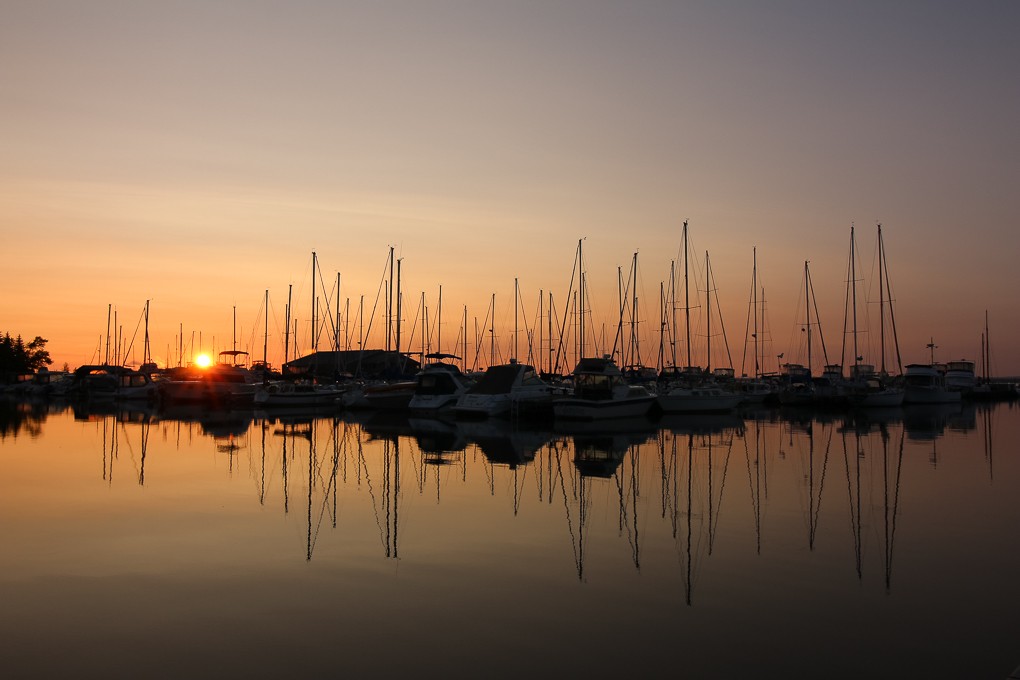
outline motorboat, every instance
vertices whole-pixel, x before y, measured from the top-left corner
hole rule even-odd
[[[609,356],[598,358],[582,358],[573,371],[573,393],[553,400],[554,418],[588,420],[608,418],[627,418],[647,415],[656,398],[645,386],[629,384],[616,364]]]
[[[459,417],[489,417],[506,415],[516,408],[524,408],[530,412],[535,410],[539,403],[551,402],[554,396],[567,394],[566,388],[555,387],[541,379],[533,366],[512,361],[510,363],[489,367],[481,377],[459,397],[453,408],[454,413]]]
[[[321,385],[308,380],[296,381],[290,381],[280,380],[257,386],[253,399],[255,405],[262,407],[296,407],[337,405],[340,390],[334,385]]]
[[[457,358],[450,355],[431,355],[440,360],[425,365],[415,378],[414,390],[407,404],[407,408],[413,413],[435,413],[452,411],[458,400],[468,390],[472,383],[468,377],[454,364],[442,361],[442,358]]]
[[[727,390],[713,384],[693,385],[687,385],[683,383],[677,383],[667,387],[657,395],[657,404],[664,413],[724,413],[734,410],[744,399],[744,395],[738,392]]]
[[[949,389],[944,372],[938,364],[908,364],[904,376],[904,386],[905,390],[904,403],[913,404],[937,404],[956,403],[961,401],[961,392]]]
[[[149,373],[136,370],[128,370],[120,374],[114,397],[117,401],[156,401],[159,397],[159,387],[157,382],[153,380]]]

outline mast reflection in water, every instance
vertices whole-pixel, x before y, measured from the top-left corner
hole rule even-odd
[[[668,671],[703,677],[732,677],[748,671],[792,676],[859,677],[1005,677],[1018,663],[1020,554],[1011,545],[1020,523],[1020,464],[1009,445],[1020,436],[1020,414],[1013,403],[900,408],[849,415],[757,410],[737,416],[670,416],[662,420],[532,427],[506,420],[465,422],[371,414],[119,410],[2,401],[0,412],[0,515],[3,666],[16,676],[143,674],[147,677],[322,675],[330,672],[518,676],[523,673],[616,676]]]

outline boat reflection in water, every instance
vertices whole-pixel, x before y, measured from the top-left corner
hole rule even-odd
[[[685,639],[684,667],[698,677],[736,677],[747,660],[720,653],[734,645],[751,650],[757,669],[801,677],[824,671],[835,658],[855,677],[991,677],[1012,670],[1017,624],[1008,603],[1020,600],[1020,557],[1001,547],[1020,522],[1014,495],[1020,480],[1020,459],[1003,453],[1020,434],[1020,413],[1009,404],[936,405],[813,417],[783,408],[715,415],[528,424],[511,419],[447,420],[370,411],[336,414],[284,410],[123,409],[104,403],[69,406],[0,402],[0,505],[5,517],[0,587],[9,616],[0,618],[6,666],[18,675],[129,674],[134,662],[94,657],[92,644],[82,644],[81,611],[104,613],[90,618],[88,638],[116,639],[129,626],[135,653],[166,664],[166,676],[187,674],[189,660],[165,653],[167,640],[188,640],[213,668],[229,663],[241,675],[281,675],[295,670],[278,656],[301,649],[301,667],[322,675],[336,664],[335,645],[307,645],[325,630],[364,651],[343,660],[345,669],[360,674],[387,672],[416,673],[421,657],[454,635],[464,645],[463,668],[474,672],[490,660],[492,631],[513,625],[522,647],[502,669],[513,675],[536,669],[601,677],[675,667],[675,640]],[[590,643],[590,630],[612,629],[619,660],[560,653]],[[272,650],[251,645],[282,612],[288,625],[272,631]],[[791,635],[805,642],[796,655],[788,654]],[[60,655],[39,655],[42,646],[61,648]],[[979,616],[945,616],[946,608]]]

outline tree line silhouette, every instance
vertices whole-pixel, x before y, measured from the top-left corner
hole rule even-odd
[[[44,367],[53,364],[49,352],[44,348],[49,340],[38,336],[26,344],[20,334],[13,338],[8,331],[0,338],[0,381],[9,382],[15,379],[18,374],[33,373]]]

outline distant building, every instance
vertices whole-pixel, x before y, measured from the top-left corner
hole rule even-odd
[[[381,350],[350,350],[337,352],[325,351],[316,352],[294,360],[284,365],[283,372],[284,376],[297,374],[313,376],[321,380],[331,380],[347,377],[374,379],[397,379],[415,375],[420,369],[420,362],[403,353]]]

